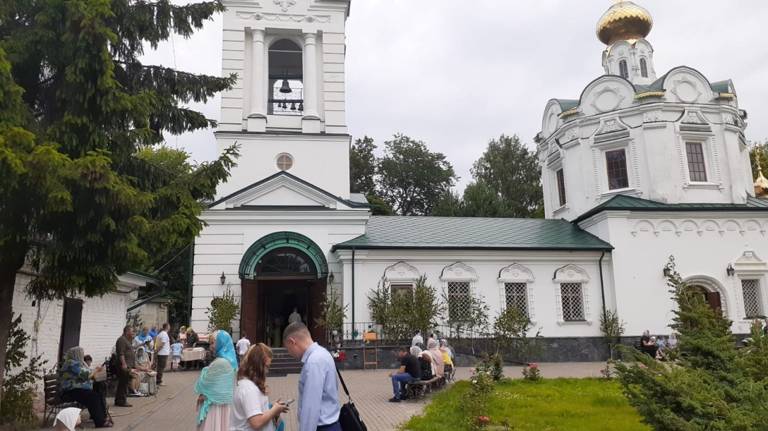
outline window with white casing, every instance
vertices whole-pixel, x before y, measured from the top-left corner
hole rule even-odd
[[[504,284],[505,302],[505,306],[507,309],[512,308],[517,309],[520,314],[529,318],[528,303],[528,287],[527,283],[520,283],[508,282]]]
[[[560,286],[561,291],[562,309],[563,321],[584,321],[585,319],[582,285],[581,283],[562,283]]]
[[[458,262],[444,267],[439,278],[443,281],[448,304],[448,322],[463,322],[468,321],[471,317],[472,300],[473,290],[473,284],[477,279],[477,273],[473,268],[461,262]]]
[[[620,76],[626,79],[629,77],[628,68],[626,60],[620,60],[619,65],[620,72]]]
[[[763,314],[762,298],[759,279],[742,279],[741,281],[745,316],[747,319],[763,317],[764,313]]]
[[[584,323],[591,324],[589,297],[586,286],[590,279],[586,270],[576,265],[571,264],[560,268],[555,272],[555,276],[553,280],[555,284],[556,308],[558,320],[558,324],[579,323]]]
[[[527,267],[518,263],[514,263],[500,269],[498,278],[502,305],[505,309],[513,307],[519,310],[533,322],[535,321],[534,292],[533,288],[535,279],[532,271]]]
[[[469,281],[449,281],[447,284],[448,313],[449,321],[456,322],[465,322],[470,319],[471,299],[471,286]]]
[[[384,280],[389,288],[391,296],[400,295],[413,296],[414,287],[421,275],[417,268],[403,261],[400,261],[386,268],[384,272]]]
[[[708,181],[705,156],[703,143],[686,141],[685,146],[688,168],[689,178],[691,182],[706,182]]]
[[[648,71],[647,62],[645,58],[641,58],[640,60],[641,76],[645,78],[649,77],[648,76]]]

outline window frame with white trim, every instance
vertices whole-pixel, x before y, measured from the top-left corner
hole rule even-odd
[[[400,292],[408,290],[410,287],[411,296],[413,296],[416,284],[421,276],[421,274],[415,266],[411,265],[404,261],[400,261],[386,268],[383,275],[383,280],[391,296],[394,296],[395,292]]]
[[[555,302],[557,321],[557,325],[580,325],[584,324],[589,325],[593,324],[590,308],[589,294],[587,286],[590,280],[588,273],[584,268],[574,264],[569,264],[556,269],[553,279],[555,287]],[[581,319],[565,319],[563,286],[571,287],[573,285],[578,285],[580,290],[578,297],[582,303],[580,303],[582,314]]]
[[[535,324],[536,320],[534,296],[534,287],[535,277],[532,271],[527,266],[517,263],[513,263],[502,268],[499,272],[498,279],[500,298],[500,303],[502,306],[502,310],[506,310],[508,306],[508,285],[525,285],[525,296],[527,312],[527,316],[531,324]]]
[[[446,314],[447,321],[455,323],[462,322],[462,320],[453,320],[451,314],[451,296],[456,294],[451,294],[451,289],[452,285],[466,284],[466,293],[462,293],[469,298],[473,296],[476,290],[476,283],[479,278],[476,270],[472,267],[462,262],[456,262],[443,268],[440,275],[440,278],[447,302],[446,307]],[[468,317],[466,321],[470,319]],[[468,310],[463,311],[467,312]]]

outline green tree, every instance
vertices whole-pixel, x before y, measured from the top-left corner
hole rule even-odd
[[[438,320],[442,315],[444,306],[439,300],[436,289],[427,283],[426,276],[421,276],[414,286],[412,294],[402,290],[394,292],[385,284],[381,284],[368,295],[368,305],[372,320],[382,326],[384,336],[393,341],[400,341],[409,339],[417,329],[425,332],[436,326]]]
[[[210,305],[207,309],[207,313],[209,317],[209,331],[222,330],[232,333],[232,322],[238,314],[240,308],[239,303],[229,287],[227,287],[221,296],[212,298]]]
[[[390,216],[395,214],[391,206],[381,198],[373,194],[368,194],[366,198],[369,204],[372,215]]]
[[[436,204],[453,185],[458,178],[455,174],[452,167],[443,154],[429,151],[425,143],[397,133],[392,140],[385,142],[385,154],[377,161],[377,192],[394,210],[398,215],[429,215]]]
[[[113,290],[117,275],[131,269],[150,269],[154,258],[167,255],[187,244],[203,227],[198,217],[204,205],[201,201],[214,198],[216,185],[227,178],[237,153],[235,147],[226,151],[217,161],[191,167],[180,153],[158,147],[165,133],[178,134],[214,126],[216,122],[185,106],[191,102],[204,102],[234,84],[235,77],[210,77],[140,63],[145,45],[155,47],[173,33],[187,38],[223,7],[219,0],[175,6],[166,0],[146,3],[127,0],[6,0],[0,8],[0,364],[4,361],[12,313],[11,305],[17,271],[28,261],[38,274],[29,287],[29,294],[39,298],[58,298],[74,294],[99,295]],[[189,175],[176,176],[179,168],[187,169]]]
[[[475,216],[533,217],[542,213],[543,199],[540,177],[540,170],[535,151],[531,151],[522,144],[517,136],[502,135],[497,139],[491,140],[485,152],[473,165],[472,174],[478,189],[473,190],[468,187],[470,194],[465,193],[464,200]]]
[[[699,294],[688,288],[675,268],[674,259],[670,258],[667,268],[667,282],[677,307],[671,328],[679,334],[678,354],[672,363],[659,362],[635,350],[621,349],[630,362],[618,362],[616,367],[624,392],[632,405],[636,407],[647,423],[657,430],[739,430],[743,431],[764,429],[768,419],[768,406],[764,403],[768,393],[768,382],[754,377],[745,363],[760,364],[764,359],[752,357],[756,361],[747,361],[753,355],[766,354],[763,347],[738,353],[730,330],[731,322],[708,305]]]
[[[373,151],[377,148],[372,137],[365,136],[361,139],[356,139],[350,148],[350,186],[352,192],[357,192],[366,194],[366,195],[374,193],[375,189],[375,185],[374,181],[376,165],[376,158]]]

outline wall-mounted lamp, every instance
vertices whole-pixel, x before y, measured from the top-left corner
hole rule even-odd
[[[729,263],[726,269],[726,272],[729,277],[734,275],[735,273],[735,268]]]
[[[220,277],[220,284],[223,285],[225,284],[226,280],[226,276],[223,271]]]
[[[335,278],[334,274],[331,272],[330,272],[327,279],[328,280],[328,284],[333,284],[333,282]]]

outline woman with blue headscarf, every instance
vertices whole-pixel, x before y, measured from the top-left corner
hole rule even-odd
[[[196,383],[195,392],[199,395],[197,405],[197,427],[199,431],[229,431],[230,406],[232,402],[237,366],[237,358],[231,336],[226,331],[218,330],[211,334],[209,338],[211,350],[215,358],[210,365],[203,369]]]

